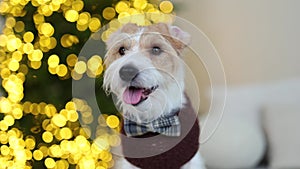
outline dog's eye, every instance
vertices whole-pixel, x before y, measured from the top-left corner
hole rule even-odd
[[[125,55],[126,48],[124,47],[120,47],[118,53],[119,51],[119,54],[123,56],[124,55]]]
[[[158,47],[156,46],[151,49],[151,53],[154,55],[158,55],[163,51]]]

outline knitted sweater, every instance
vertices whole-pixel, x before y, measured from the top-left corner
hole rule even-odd
[[[198,150],[199,146],[199,139],[200,131],[199,124],[197,119],[197,115],[193,109],[188,98],[185,105],[178,113],[179,118],[181,123],[181,136],[177,137],[173,137],[169,136],[161,135],[157,133],[147,133],[143,135],[134,137],[127,137],[125,136],[121,137],[122,141],[122,145],[124,156],[130,163],[140,168],[145,169],[178,169],[190,160],[191,160]],[[126,135],[125,134],[124,130],[122,130],[122,134]]]

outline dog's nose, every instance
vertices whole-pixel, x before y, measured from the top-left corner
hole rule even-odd
[[[135,67],[132,65],[124,65],[119,71],[119,75],[121,79],[127,82],[131,81],[139,72],[139,70]]]

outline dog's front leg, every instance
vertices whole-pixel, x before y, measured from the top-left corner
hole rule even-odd
[[[181,169],[206,169],[206,167],[205,166],[202,158],[199,151],[195,154],[195,155],[188,163],[181,167]]]

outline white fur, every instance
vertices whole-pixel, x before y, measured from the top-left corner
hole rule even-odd
[[[157,69],[152,65],[151,60],[146,57],[142,57],[139,51],[139,45],[136,45],[124,56],[116,60],[109,66],[105,72],[104,79],[104,88],[109,91],[113,93],[116,97],[116,103],[122,111],[124,117],[133,120],[137,122],[148,122],[153,120],[164,114],[170,113],[173,109],[180,108],[185,102],[184,93],[183,64],[181,69],[180,67],[177,74],[178,77],[174,77],[167,73]],[[129,105],[123,102],[122,97],[123,93],[128,85],[124,82],[123,82],[119,76],[119,71],[121,67],[129,63],[135,65],[140,71],[139,75],[136,80],[139,85],[148,88],[149,88],[158,84],[159,88],[149,96],[147,100],[136,106]],[[140,31],[136,36],[132,37],[137,41],[139,41],[140,35]],[[167,79],[173,81],[171,84],[169,81],[167,85],[166,83]]]

